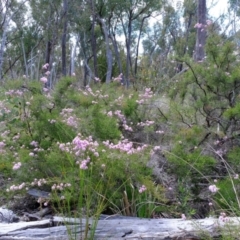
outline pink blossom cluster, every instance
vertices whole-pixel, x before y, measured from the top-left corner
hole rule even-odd
[[[210,192],[215,193],[219,190],[219,187],[218,189],[214,183],[213,185],[211,185],[208,187]]]
[[[143,145],[140,147],[134,148],[134,144],[127,139],[122,139],[124,140],[120,141],[116,144],[110,143],[110,141],[109,140],[105,141],[103,141],[103,144],[109,148],[110,149],[115,149],[119,150],[123,152],[126,152],[128,154],[132,154],[136,153],[141,152],[147,147],[147,145]]]
[[[90,162],[90,158],[88,155],[87,159],[81,160],[82,161],[77,161],[76,164],[79,164],[80,169],[86,170],[87,168],[88,170],[88,163]]]
[[[29,156],[36,156],[37,154],[37,152],[41,152],[45,150],[41,148],[40,149],[38,142],[33,140],[30,144],[30,145],[34,147],[33,152],[31,152],[30,151]]]
[[[40,78],[40,81],[43,83],[47,83],[48,80],[47,77],[44,76]]]
[[[95,96],[96,96],[93,92],[90,86],[88,84],[86,87],[86,90],[90,95]]]
[[[49,63],[45,63],[42,67],[43,70],[47,70],[49,66]]]
[[[154,124],[154,121],[146,120],[145,122],[141,122],[136,125],[144,127],[146,126],[150,126]]]
[[[1,141],[0,144],[0,153],[5,153],[5,150],[4,149],[6,145],[4,141]]]
[[[50,200],[46,200],[45,198],[40,198],[42,197],[38,198],[37,202],[40,204],[43,204],[44,206],[48,206]]]
[[[122,102],[124,98],[124,95],[119,96],[116,100],[115,98],[114,102],[115,103],[120,106],[122,105]]]
[[[139,94],[140,99],[141,98],[140,100],[136,100],[137,103],[141,105],[141,104],[145,103],[145,102],[153,97],[153,93],[150,88],[146,88],[144,93],[143,94]]]
[[[101,79],[97,77],[93,78],[95,79],[95,82],[101,82]]]
[[[185,214],[181,214],[181,218],[182,220],[186,220],[186,218]]]
[[[6,114],[11,113],[11,110],[6,107],[5,107],[3,108],[2,109],[2,113],[1,111],[0,115],[3,115],[4,112]]]
[[[107,94],[104,95],[100,94],[99,97],[101,99],[108,99],[109,97],[109,95]]]
[[[117,78],[112,78],[112,81],[118,81],[118,82],[122,81],[123,74],[121,73],[120,72],[119,76],[115,77]]]
[[[219,217],[219,221],[221,221],[225,223],[230,221],[231,220],[227,217],[226,213],[222,212],[221,212]]]
[[[38,146],[38,142],[33,140],[30,144],[30,145],[35,147],[36,149]]]
[[[20,133],[18,133],[12,137],[12,139],[15,143],[17,139],[18,140],[20,137]]]
[[[9,136],[10,130],[7,130],[1,133],[1,137],[6,137],[8,134]]]
[[[21,190],[27,185],[24,183],[19,184],[21,185],[13,185],[6,189],[7,192]],[[25,189],[28,190],[28,188]]]
[[[53,184],[51,188],[53,190],[58,190],[62,191],[66,188],[67,188],[71,187],[71,183],[67,183],[63,184],[65,183],[61,183],[59,184]]]
[[[78,120],[76,116],[69,116],[68,118],[63,121],[69,126],[76,128],[78,127]]]
[[[114,113],[114,114],[119,120],[122,124],[122,127],[127,131],[133,132],[131,131],[133,131],[132,127],[131,127],[127,125],[127,121],[125,117],[121,112],[121,110],[116,110]],[[111,115],[112,113],[113,112],[108,112],[108,115]]]
[[[78,124],[79,120],[73,113],[74,110],[70,108],[65,108],[64,110],[63,108],[60,114],[63,119],[63,122],[67,124],[69,126],[76,128],[78,127]]]
[[[47,75],[42,77],[41,76],[40,81],[45,84],[46,83],[48,82],[48,78],[46,76],[47,76],[50,75],[50,71],[46,71],[45,74],[45,75]],[[47,70],[49,66],[49,63],[47,63],[43,65],[42,68],[44,70]]]
[[[7,114],[11,112],[11,111],[7,106],[6,108],[6,104],[5,101],[0,101],[0,110],[1,108],[0,116],[4,115],[2,114]]]
[[[206,25],[201,23],[196,23],[194,27],[194,28],[201,29],[201,31],[204,31],[205,29],[206,28],[212,24],[212,21],[211,20],[207,20],[206,23]]]
[[[22,165],[21,162],[17,162],[16,164],[15,161],[12,169],[14,170],[18,170],[21,166]]]
[[[157,151],[162,149],[161,148],[160,146],[154,146],[153,151]]]
[[[5,91],[5,95],[14,96],[22,96],[24,92],[20,90],[10,90],[6,92]]]
[[[97,148],[99,145],[97,141],[93,141],[92,136],[87,137],[89,138],[83,139],[82,139],[80,134],[73,139],[72,143],[73,147],[73,151],[74,151],[76,156],[80,156],[81,154],[87,150],[88,150],[94,154],[97,158],[99,155]]]
[[[142,185],[139,189],[139,193],[142,193],[146,191],[147,189],[145,185]]]
[[[164,134],[164,131],[163,130],[159,130],[154,133],[160,134]]]
[[[52,73],[50,71],[46,71],[45,74],[47,76],[48,76]]]
[[[31,181],[31,186],[39,186],[39,187],[47,183],[47,180],[42,178],[43,179],[36,179],[36,177],[32,183]]]
[[[89,138],[83,139],[82,138],[80,134],[76,136],[71,143],[57,143],[59,147],[60,150],[63,151],[68,152],[75,155],[77,157],[82,155],[85,154],[86,150],[92,152],[97,158],[99,155],[97,148],[99,145],[95,140],[94,142],[91,136],[87,137]]]
[[[194,26],[194,28],[203,28],[204,26],[204,24],[198,23],[197,22]]]
[[[50,122],[52,124],[56,123],[56,120],[54,119],[49,119],[48,122]]]
[[[65,152],[72,153],[72,146],[70,142],[66,143],[61,143],[57,142],[57,146],[58,145],[60,150]]]

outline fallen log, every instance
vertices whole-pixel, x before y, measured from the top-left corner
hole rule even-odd
[[[116,240],[120,239],[133,240],[145,239],[146,240],[174,240],[186,239],[190,240],[201,239],[206,239],[206,236],[212,237],[216,237],[220,235],[219,227],[220,228],[227,224],[235,227],[240,225],[240,218],[229,218],[228,222],[223,222],[215,218],[209,218],[198,220],[166,219],[147,219],[110,217],[103,217],[96,222],[92,219],[87,220],[85,219],[78,219],[58,217],[32,222],[22,222],[6,224],[7,223],[0,223],[0,240],[11,240],[15,239],[28,240],[32,239],[43,240],[51,240],[84,239],[86,228],[89,236],[94,233],[93,239],[102,240]]]

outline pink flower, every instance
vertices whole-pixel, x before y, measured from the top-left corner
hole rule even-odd
[[[215,193],[220,189],[215,186],[217,185],[210,185],[209,188],[210,192]]]
[[[40,80],[41,82],[45,83],[49,80],[45,77],[42,77]]]
[[[208,26],[212,24],[212,21],[210,20],[206,20],[206,23]]]
[[[142,193],[147,190],[146,186],[144,185],[142,185],[139,189],[139,193]]]
[[[196,23],[194,27],[195,28],[202,28],[203,25],[200,23]]]
[[[181,218],[182,220],[186,220],[186,218],[185,214],[181,214]]]
[[[48,69],[49,65],[49,63],[47,63],[43,65],[42,69],[46,69],[44,70]]]
[[[13,167],[13,170],[18,170],[21,166],[22,165],[21,162],[17,162],[19,163],[15,163]]]
[[[237,173],[234,177],[234,179],[238,179],[239,177],[239,175]]]

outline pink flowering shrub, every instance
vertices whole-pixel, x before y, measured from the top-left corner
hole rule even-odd
[[[89,200],[91,208],[98,205],[93,201],[104,201],[103,207],[108,208],[113,203],[121,209],[122,193],[132,185],[132,193],[136,199],[130,204],[138,204],[147,201],[148,192],[152,192],[153,196],[160,202],[164,199],[162,192],[155,192],[155,183],[150,180],[151,170],[145,166],[150,156],[151,146],[145,143],[131,141],[128,135],[136,130],[138,121],[138,111],[137,94],[130,91],[123,91],[117,92],[113,89],[99,88],[95,89],[89,86],[82,88],[78,86],[76,78],[64,78],[56,85],[54,90],[50,90],[45,84],[48,74],[48,65],[43,65],[43,77],[38,81],[34,81],[18,84],[15,89],[11,86],[7,87],[2,102],[2,113],[5,119],[11,119],[7,125],[3,122],[6,127],[1,133],[0,142],[0,157],[4,155],[11,180],[5,190],[10,194],[27,191],[32,188],[36,188],[50,192],[52,200],[39,200],[39,204],[48,205],[53,201],[58,203],[59,207],[63,207],[63,201],[72,205],[64,205],[69,209],[79,204],[86,204]],[[152,210],[146,211],[148,205],[146,204],[140,215],[144,217],[144,213],[150,216]],[[151,92],[147,91],[148,97],[145,92],[146,103],[150,98]],[[88,201],[84,196],[89,196]],[[143,118],[142,122],[148,120]],[[104,199],[109,199],[106,203]]]

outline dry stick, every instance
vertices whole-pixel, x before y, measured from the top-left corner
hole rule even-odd
[[[131,216],[130,207],[130,206],[127,195],[126,191],[124,191],[123,198],[126,212],[127,216]]]

